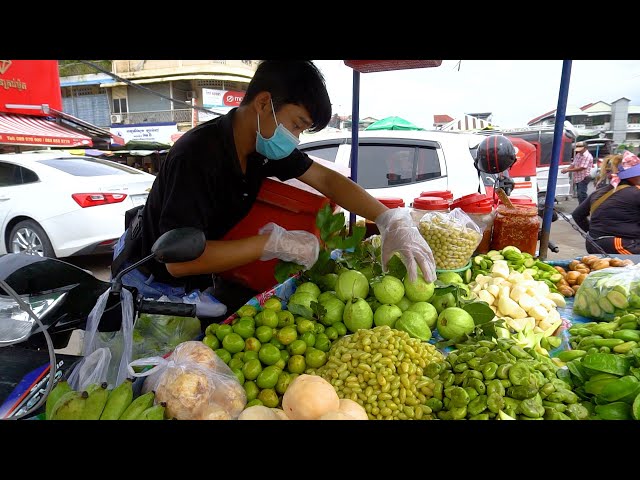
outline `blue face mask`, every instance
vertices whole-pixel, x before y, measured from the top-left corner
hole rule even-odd
[[[278,124],[275,113],[272,101],[271,100],[272,110],[274,115],[274,119],[277,126],[272,137],[265,139],[260,132],[260,122],[258,114],[258,128],[256,142],[256,151],[270,160],[279,160],[285,158],[291,154],[300,142],[293,134],[281,124]]]

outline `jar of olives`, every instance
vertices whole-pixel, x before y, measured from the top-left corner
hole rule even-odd
[[[412,206],[411,215],[415,225],[418,226],[421,220],[426,213],[440,212],[445,213],[449,212],[449,203],[447,200],[440,197],[424,197],[419,197],[413,199]]]
[[[482,234],[478,226],[460,208],[456,208],[449,213],[438,212],[425,214],[418,226],[420,233],[427,242],[433,253],[437,269],[444,270],[451,270],[461,268],[467,265],[472,255],[482,238]]]
[[[482,231],[482,239],[475,251],[474,254],[485,254],[490,250],[490,246],[493,226],[495,215],[495,211],[491,204],[471,204],[461,207],[464,211],[476,224]]]

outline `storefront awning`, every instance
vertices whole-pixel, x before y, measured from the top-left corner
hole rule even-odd
[[[160,82],[184,80],[216,80],[240,82],[249,83],[250,78],[243,76],[227,74],[182,74],[184,75],[179,75],[163,77],[158,77],[138,79],[130,79],[131,83],[138,84],[158,83]],[[105,82],[98,85],[102,88],[107,88],[127,85],[127,83],[115,81],[116,82]]]
[[[93,144],[91,137],[82,134],[62,126],[53,121],[38,117],[23,115],[4,114],[0,113],[0,144],[26,145],[56,147],[91,147]]]

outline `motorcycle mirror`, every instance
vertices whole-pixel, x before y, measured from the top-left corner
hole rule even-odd
[[[120,271],[112,281],[111,291],[111,295],[119,296],[122,288],[122,277],[129,272],[137,268],[141,265],[153,259],[163,263],[185,262],[193,260],[199,257],[204,252],[206,245],[206,238],[204,234],[201,230],[191,227],[184,227],[175,229],[166,232],[158,238],[151,248],[151,254]]]
[[[156,260],[162,263],[168,263],[185,262],[194,260],[200,256],[204,252],[206,245],[206,238],[204,234],[201,230],[190,227],[183,227],[168,231],[159,237],[153,245],[151,249],[153,255]]]

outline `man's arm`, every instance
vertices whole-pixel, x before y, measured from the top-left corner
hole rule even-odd
[[[217,273],[221,272],[259,260],[262,255],[265,246],[269,238],[269,234],[265,235],[258,235],[236,240],[217,240],[207,241],[205,250],[202,255],[193,261],[177,263],[166,264],[167,271],[174,277],[180,277],[194,275]]]
[[[586,170],[588,168],[586,167],[580,167],[570,166],[572,167],[568,167],[561,170],[561,173],[575,172],[578,171]]]
[[[575,159],[570,167],[565,168],[561,170],[561,173],[575,172],[590,169],[593,163],[593,158],[589,156],[583,155]]]
[[[314,162],[305,173],[298,178],[298,179],[319,191],[345,209],[374,222],[379,215],[387,210],[387,207],[373,197],[364,189],[347,177],[324,166]]]

